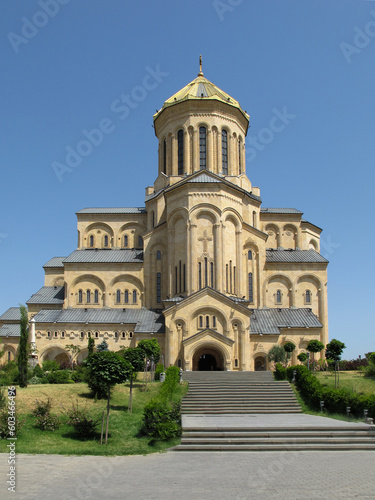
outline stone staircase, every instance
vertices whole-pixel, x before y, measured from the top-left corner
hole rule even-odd
[[[268,413],[301,413],[301,409],[295,395],[288,382],[284,381],[279,382],[274,380],[271,372],[185,372],[182,379],[189,382],[189,390],[182,402],[181,410],[183,414],[191,413],[208,414],[229,414]]]
[[[358,423],[348,423],[322,417],[302,414],[301,409],[288,382],[274,382],[271,372],[187,372],[182,375],[184,380],[189,382],[189,390],[182,403],[182,443],[173,449],[177,451],[313,451],[375,450],[375,426]]]

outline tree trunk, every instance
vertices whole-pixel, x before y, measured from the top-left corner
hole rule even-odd
[[[108,436],[109,418],[110,400],[110,386],[108,386],[108,391],[107,408],[107,416],[106,427],[105,444],[107,444]]]
[[[132,397],[133,379],[133,373],[132,371],[130,378],[130,390],[129,399],[128,412],[131,413],[132,413]]]

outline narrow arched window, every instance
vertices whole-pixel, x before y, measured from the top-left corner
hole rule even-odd
[[[277,290],[276,295],[276,302],[277,304],[281,304],[282,302],[282,295],[281,290]]]
[[[95,338],[99,338],[99,332],[95,332]]]
[[[91,299],[91,294],[90,290],[87,290],[86,293],[86,302],[89,303],[90,303]]]
[[[122,291],[118,290],[116,292],[116,302],[119,303],[121,302],[121,292]]]
[[[94,293],[94,302],[97,304],[99,301],[99,294],[98,290],[95,290]]]
[[[199,289],[203,288],[202,287],[202,264],[200,261],[198,264],[198,281]]]
[[[242,173],[242,163],[241,146],[241,141],[239,141],[238,144],[238,151],[239,167],[239,175],[243,174]]]
[[[79,290],[78,293],[78,303],[82,303],[83,301],[83,295],[82,290]]]
[[[199,327],[202,328],[203,328],[203,316],[199,316]]]
[[[206,155],[206,128],[204,127],[200,127],[199,130],[199,141],[200,161],[200,169],[205,169],[207,168]]]
[[[166,174],[167,156],[167,143],[166,139],[164,139],[163,144],[163,173]]]
[[[249,302],[252,303],[253,301],[253,277],[252,273],[248,273],[248,284]]]
[[[222,130],[222,172],[224,175],[228,175],[228,147],[227,132],[226,130]]]
[[[133,292],[133,302],[134,304],[137,303],[137,292],[135,289]]]
[[[124,295],[124,303],[129,303],[129,294],[128,290],[125,290]]]
[[[211,287],[214,288],[214,264],[212,261],[210,264],[210,273],[211,283]]]
[[[305,295],[305,300],[306,304],[311,304],[311,292],[310,290],[306,290]]]
[[[124,235],[124,247],[128,247],[128,235]]]
[[[157,273],[156,278],[156,293],[157,303],[161,303],[161,273]]]
[[[183,175],[183,169],[184,167],[183,162],[184,138],[184,134],[183,129],[179,130],[177,135],[178,149],[178,175]]]
[[[94,247],[94,236],[92,235],[90,235],[89,240],[89,245],[90,247]]]
[[[138,245],[141,249],[143,246],[143,240],[142,236],[139,236],[138,239]]]
[[[208,260],[206,256],[204,259],[204,286],[207,286],[208,284]]]
[[[155,226],[155,214],[153,210],[151,213],[151,225],[153,229]]]
[[[210,324],[210,320],[209,316],[206,316],[206,328],[209,328]]]
[[[252,260],[253,256],[252,258],[252,252],[250,249],[248,252],[248,260]]]
[[[108,247],[109,239],[108,240],[108,235],[105,235],[104,238],[104,247]]]
[[[215,328],[216,328],[216,316],[213,316],[212,319],[212,327]]]
[[[159,249],[156,254],[156,260],[161,260],[161,252]]]

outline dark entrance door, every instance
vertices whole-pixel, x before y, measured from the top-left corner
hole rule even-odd
[[[198,365],[198,370],[201,371],[214,371],[218,369],[217,367],[217,363],[216,359],[213,355],[209,354],[204,354],[199,358]]]

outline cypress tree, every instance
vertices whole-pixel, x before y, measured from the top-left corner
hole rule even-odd
[[[19,383],[20,387],[27,387],[28,354],[28,317],[26,308],[24,305],[20,305],[21,318],[20,327],[20,339],[18,353],[17,363],[19,371]]]

